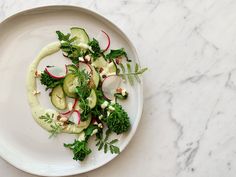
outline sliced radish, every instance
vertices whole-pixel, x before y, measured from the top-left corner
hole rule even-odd
[[[91,66],[90,65],[85,63],[86,62],[79,62],[78,68],[80,69],[78,70],[82,70],[80,71],[84,70],[89,74],[93,73],[92,72]]]
[[[101,48],[103,51],[104,52],[108,50],[110,46],[110,38],[108,34],[104,31],[103,30],[98,34],[97,39]]]
[[[120,76],[112,75],[113,76],[109,76],[105,78],[102,84],[102,88],[103,94],[106,98],[110,100],[114,100],[115,98],[114,94],[116,93],[116,90],[119,86],[122,81],[122,78]]]
[[[78,125],[80,124],[80,120],[81,116],[80,118],[80,112],[76,110],[74,110],[71,115],[69,119],[69,121],[70,121]]]
[[[60,113],[62,115],[67,115],[71,113],[71,110],[66,111],[68,112]]]
[[[76,105],[78,101],[78,99],[75,99],[73,104],[72,109],[74,110]]]
[[[68,68],[66,64],[65,63],[66,73],[67,75],[68,73]]]
[[[63,69],[55,66],[48,66],[45,68],[45,72],[50,76],[53,78],[57,79],[61,79],[65,77],[67,69],[66,68],[67,68],[65,64],[65,68]]]

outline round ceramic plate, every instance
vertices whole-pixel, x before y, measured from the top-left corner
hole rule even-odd
[[[24,11],[10,17],[0,24],[0,74],[1,78],[0,95],[0,110],[1,114],[0,119],[0,156],[16,167],[24,171],[34,174],[45,176],[63,176],[77,174],[89,171],[99,167],[110,161],[117,155],[105,154],[101,151],[98,151],[92,139],[90,142],[92,152],[84,162],[77,162],[73,160],[71,151],[63,147],[64,142],[68,143],[73,141],[75,135],[62,134],[55,138],[48,139],[49,134],[38,125],[32,118],[30,109],[28,105],[26,93],[26,76],[28,67],[42,47],[52,42],[57,41],[56,30],[60,30],[64,32],[68,32],[70,27],[75,26],[81,27],[86,29],[90,37],[95,37],[102,30],[106,31],[110,36],[111,40],[111,48],[125,48],[130,58],[138,62],[137,54],[132,44],[124,33],[115,25],[103,17],[89,10],[83,8],[70,6],[47,6]],[[130,116],[132,127],[129,132],[118,137],[119,141],[118,145],[121,151],[125,148],[133,136],[138,125],[141,116],[143,99],[142,84],[137,84],[134,86],[126,86],[129,93],[129,99],[121,103]],[[65,62],[60,52],[49,57],[51,62]],[[42,93],[41,98],[41,103],[50,108],[51,104],[47,94]]]

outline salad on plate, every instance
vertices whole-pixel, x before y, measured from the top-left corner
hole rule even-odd
[[[145,72],[148,68],[140,68],[139,64],[133,62],[128,56],[124,48],[116,49],[110,49],[111,38],[105,31],[101,31],[96,39],[90,38],[85,29],[77,27],[72,27],[69,34],[65,34],[60,31],[56,31],[59,41],[51,43],[44,47],[30,65],[27,77],[27,95],[33,118],[39,125],[50,133],[50,138],[55,137],[61,133],[77,134],[76,139],[67,145],[65,142],[64,146],[72,151],[74,160],[83,161],[91,152],[88,142],[92,135],[96,137],[96,146],[105,153],[109,152],[117,154],[120,152],[119,147],[115,144],[119,141],[117,138],[110,140],[109,135],[113,133],[120,134],[128,132],[131,127],[130,119],[128,114],[122,106],[119,100],[125,100],[129,99],[129,94],[125,87],[121,87],[121,83],[133,85],[140,82],[139,76]],[[51,65],[45,67],[43,71],[38,70],[39,63],[48,56],[59,51],[61,51],[66,60],[70,60],[70,64],[66,64],[62,67]],[[55,109],[48,109],[43,107],[39,101],[40,91],[37,90],[37,79],[44,86],[46,90],[50,90],[49,98]]]

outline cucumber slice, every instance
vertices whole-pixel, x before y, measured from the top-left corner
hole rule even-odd
[[[98,87],[99,82],[99,78],[100,78],[98,73],[93,66],[91,66],[92,70],[92,75],[93,73],[92,78],[96,88]]]
[[[68,97],[75,98],[76,96],[75,89],[78,85],[78,77],[75,76],[75,75],[71,73],[67,75],[64,80],[63,85],[63,89],[65,93]]]
[[[66,100],[64,92],[62,88],[63,87],[59,85],[57,86],[52,90],[51,97],[51,101],[54,106],[58,109],[62,110],[66,108],[67,106]]]
[[[69,74],[70,73],[77,71],[79,69],[74,65],[68,65],[66,66]]]
[[[114,63],[115,62],[112,62],[107,65],[108,71],[109,73],[113,73],[116,72],[117,69]]]
[[[72,35],[72,37],[77,37],[76,41],[74,41],[78,44],[79,43],[86,43],[86,45],[89,41],[89,37],[85,30],[86,29],[76,27],[72,27],[70,30]]]
[[[103,58],[105,57],[101,56],[94,61],[92,61],[92,65],[97,68],[102,68],[107,66],[108,64],[108,62]]]
[[[92,88],[90,95],[87,99],[88,100],[88,104],[91,109],[95,107],[97,102],[97,97],[95,92]]]

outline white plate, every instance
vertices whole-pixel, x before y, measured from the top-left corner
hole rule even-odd
[[[67,31],[72,26],[79,26],[85,28],[90,36],[96,36],[101,29],[107,32],[111,38],[111,48],[117,48],[124,47],[131,58],[138,62],[137,54],[133,46],[125,34],[115,25],[103,17],[89,10],[83,8],[70,6],[48,6],[28,10],[17,14],[10,17],[0,24],[0,75],[1,79],[0,94],[0,155],[7,161],[16,167],[30,173],[45,176],[63,176],[77,174],[89,171],[99,167],[112,160],[117,155],[106,154],[97,151],[93,144],[92,147],[92,153],[84,162],[80,163],[73,160],[71,152],[63,147],[63,143],[73,141],[74,135],[67,135],[63,134],[53,139],[48,139],[48,133],[39,126],[32,118],[28,104],[26,94],[26,88],[25,84],[27,68],[42,47],[49,43],[57,40],[55,33],[56,30]],[[128,101],[123,103],[124,106],[131,118],[132,128],[127,134],[120,136],[119,146],[122,151],[125,148],[133,136],[138,125],[141,116],[143,99],[142,84],[137,84],[136,86],[127,88],[130,94]],[[50,56],[52,60],[62,61],[61,54]],[[48,97],[44,95],[42,104],[51,105]]]

